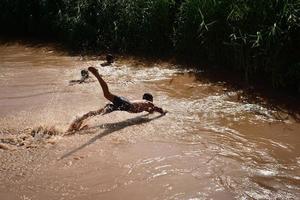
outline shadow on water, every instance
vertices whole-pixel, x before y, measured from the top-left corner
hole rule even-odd
[[[97,140],[100,139],[105,136],[120,130],[134,125],[138,125],[150,122],[150,121],[158,119],[164,116],[165,115],[160,115],[153,118],[144,118],[146,117],[150,115],[151,114],[146,114],[144,115],[125,120],[120,122],[114,123],[108,123],[97,126],[85,128],[84,131],[80,131],[79,133],[83,134],[91,134],[95,133],[101,129],[105,129],[103,132],[96,135],[89,140],[85,143],[69,152],[63,155],[60,159],[60,160],[65,158],[84,148],[89,145],[93,143]]]

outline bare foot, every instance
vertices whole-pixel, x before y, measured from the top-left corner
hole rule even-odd
[[[99,74],[97,69],[93,67],[89,67],[88,69],[90,72],[96,76],[96,75],[100,75]]]
[[[79,129],[80,131],[83,130],[88,129],[90,127],[88,125],[84,125],[83,127]]]
[[[72,123],[67,131],[68,132],[74,132],[79,130],[83,122],[84,121],[80,119],[82,118],[79,118],[77,119]]]

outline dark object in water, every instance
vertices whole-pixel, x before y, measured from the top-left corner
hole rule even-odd
[[[82,71],[81,69],[81,82],[83,82],[87,79],[89,78],[89,74],[88,70],[83,69]]]
[[[143,97],[141,98],[148,101],[153,102],[153,98],[152,94],[148,93],[144,93]]]
[[[101,64],[101,66],[107,66],[113,63],[114,61],[114,56],[111,54],[107,54],[106,57],[106,62]]]
[[[77,83],[81,84],[82,83],[87,82],[87,81],[89,78],[89,74],[88,70],[84,69],[82,70],[81,71],[81,79],[79,80],[71,80],[70,83]]]
[[[109,63],[110,64],[114,62],[114,58],[112,54],[107,54],[106,59],[107,63]]]

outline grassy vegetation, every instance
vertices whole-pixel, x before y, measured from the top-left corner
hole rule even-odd
[[[276,88],[285,88],[300,94],[300,0],[55,0],[0,0],[0,21],[2,25],[0,32],[4,34],[12,34],[52,37],[74,48],[83,49],[105,50],[154,55],[171,55],[195,61],[204,60],[222,68],[239,71],[247,82],[251,82],[263,77],[267,81]]]

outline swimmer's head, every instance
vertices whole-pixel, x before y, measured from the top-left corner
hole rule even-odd
[[[107,63],[111,63],[110,64],[114,62],[114,58],[112,54],[108,54],[107,53],[106,58]]]
[[[83,69],[82,71],[81,69],[81,76],[87,78],[89,77],[89,74],[87,70]]]
[[[148,93],[146,93],[143,95],[143,99],[148,101],[153,102],[153,98],[152,94]]]

